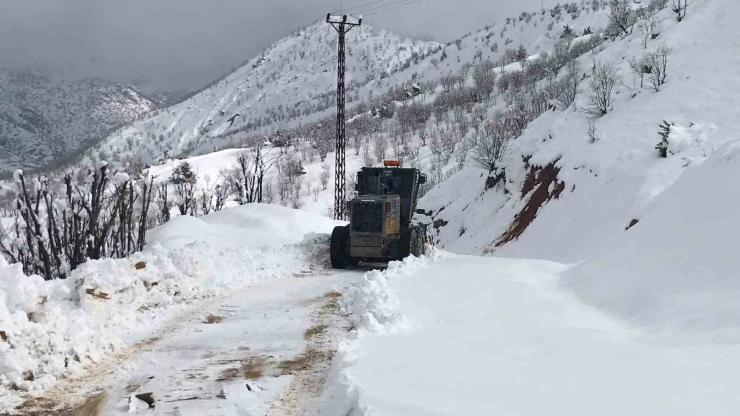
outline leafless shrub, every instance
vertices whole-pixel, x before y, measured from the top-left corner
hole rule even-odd
[[[21,170],[15,174],[19,194],[15,202],[15,217],[10,229],[2,229],[0,233],[0,252],[12,262],[20,263],[25,274],[39,274],[47,280],[69,277],[70,272],[88,260],[109,257],[120,258],[144,249],[146,231],[151,225],[148,213],[152,196],[153,178],[136,182],[123,172],[110,177],[107,164],[101,162],[95,170],[89,170],[82,183],[74,183],[72,174],[66,174],[61,184],[43,176],[36,178],[29,183]]]
[[[591,89],[588,98],[588,104],[583,110],[591,116],[600,117],[607,114],[615,100],[613,96],[613,90],[620,78],[618,67],[610,62],[595,62],[591,74],[590,85]]]
[[[652,86],[655,92],[659,92],[661,87],[667,81],[667,68],[668,58],[673,51],[673,49],[664,45],[663,45],[646,55],[645,61],[651,70],[648,74],[648,79]]]
[[[632,10],[631,1],[629,0],[611,0],[610,4],[609,23],[607,32],[615,36],[626,36],[632,33],[634,26],[637,21],[637,14]]]
[[[672,0],[672,4],[671,9],[675,14],[678,22],[682,22],[685,18],[687,9],[690,4],[689,0]]]
[[[561,111],[563,111],[568,108],[574,103],[576,98],[580,91],[580,82],[582,78],[582,72],[577,60],[571,60],[566,66],[566,72],[562,79],[553,83],[553,99]]]
[[[600,140],[601,139],[601,135],[597,132],[595,125],[595,123],[589,120],[589,124],[587,132],[589,139],[589,143],[594,143]]]
[[[500,113],[485,123],[473,146],[471,155],[470,156],[476,165],[490,172],[496,171],[500,162],[506,154],[510,137],[510,133],[505,116]]]

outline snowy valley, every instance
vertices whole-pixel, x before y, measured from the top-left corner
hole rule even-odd
[[[58,167],[71,162],[85,150],[102,140],[117,128],[141,118],[156,108],[155,104],[132,87],[115,84],[107,81],[75,77],[60,71],[27,70],[2,68],[0,72],[0,171],[9,174],[16,168],[33,169]]]
[[[414,221],[429,226],[433,243],[426,255],[395,261],[379,269],[331,270],[329,234],[347,222],[333,220],[336,33],[322,21],[280,40],[240,68],[179,104],[160,110],[115,131],[68,168],[37,179],[18,170],[4,197],[0,273],[0,414],[359,415],[565,414],[572,415],[731,415],[740,407],[740,396],[733,391],[735,355],[740,351],[740,287],[731,229],[740,223],[740,158],[734,102],[740,92],[738,46],[734,39],[740,6],[731,0],[594,0],[504,18],[448,44],[410,40],[365,25],[348,35],[347,193],[353,197],[356,171],[394,159],[428,174]]]

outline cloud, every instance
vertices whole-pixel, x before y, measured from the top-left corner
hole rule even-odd
[[[370,0],[146,0],[4,0],[0,17],[0,64],[8,66],[54,66],[67,68],[76,73],[126,80],[149,80],[156,85],[178,89],[194,89],[216,78],[240,63],[254,56],[271,43],[298,28],[320,19],[328,12],[371,2]],[[509,15],[514,16],[525,10],[533,11],[539,8],[540,0],[424,0],[416,4],[368,17],[365,22],[407,35],[423,35],[446,41]],[[379,4],[354,9],[359,12],[386,4],[392,5],[400,0],[385,0]]]

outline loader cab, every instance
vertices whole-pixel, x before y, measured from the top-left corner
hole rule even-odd
[[[419,186],[426,183],[426,176],[417,169],[413,168],[400,168],[400,162],[390,160],[384,162],[384,168],[363,168],[357,175],[357,184],[355,189],[360,197],[370,195],[379,196],[398,195],[400,199],[400,208],[401,226],[405,228],[409,227],[418,198]]]

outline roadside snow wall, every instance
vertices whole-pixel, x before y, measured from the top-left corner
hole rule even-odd
[[[309,234],[303,242],[292,246],[265,248],[236,248],[218,252],[203,243],[193,243],[172,251],[156,246],[129,259],[92,261],[78,268],[68,280],[44,281],[40,276],[24,276],[19,265],[10,265],[0,257],[0,413],[9,412],[22,403],[28,395],[40,394],[66,374],[82,370],[86,366],[104,359],[128,343],[135,342],[151,334],[162,320],[197,300],[227,294],[261,280],[284,277],[313,268],[323,267],[328,263],[328,235]],[[125,332],[129,339],[121,340]]]
[[[433,248],[431,252],[422,258],[410,257],[400,262],[391,262],[385,271],[376,270],[366,273],[358,284],[349,288],[340,299],[340,306],[349,316],[355,327],[339,344],[337,352],[332,361],[332,365],[324,391],[315,409],[308,415],[340,415],[363,416],[370,414],[369,410],[359,404],[360,389],[347,373],[347,369],[354,365],[360,354],[360,342],[365,336],[402,332],[410,329],[414,326],[399,312],[400,306],[398,300],[389,286],[389,281],[407,276],[427,267],[430,263],[444,258],[446,254]]]
[[[603,253],[587,260],[565,274],[563,285],[579,294],[587,302],[621,317],[637,325],[651,327],[659,331],[719,336],[727,341],[740,342],[740,280],[738,276],[738,232],[740,225],[740,141],[734,141],[720,148],[706,161],[697,167],[689,168],[672,187],[657,197],[650,207],[633,227],[609,240]]]

